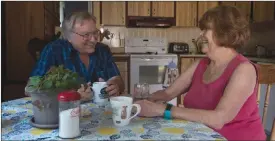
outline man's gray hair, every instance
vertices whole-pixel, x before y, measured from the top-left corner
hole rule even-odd
[[[65,17],[62,23],[62,27],[63,37],[64,39],[68,39],[70,35],[72,30],[73,30],[76,23],[81,23],[81,25],[84,20],[93,20],[96,24],[96,17],[92,15],[88,12],[75,12]]]

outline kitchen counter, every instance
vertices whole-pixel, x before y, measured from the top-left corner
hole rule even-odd
[[[254,62],[256,62],[260,63],[258,62],[263,63],[270,63],[275,64],[275,57],[273,58],[266,58],[256,57],[244,56],[246,57],[250,60]],[[182,54],[178,56],[182,57],[206,57],[206,55],[202,54]]]
[[[113,53],[113,55],[112,53],[113,57],[130,57],[130,54],[122,53]]]
[[[180,54],[179,57],[206,57],[206,55],[202,54]]]
[[[251,57],[246,57],[252,61],[254,61],[260,63],[268,63],[275,64],[275,58],[265,58]]]
[[[266,58],[254,57],[246,56],[247,58],[254,62],[263,63],[270,63],[275,64],[275,58]],[[179,57],[198,57],[198,58],[202,57],[206,57],[206,55],[202,54],[180,54]],[[122,53],[113,53],[113,57],[130,57],[130,54]]]

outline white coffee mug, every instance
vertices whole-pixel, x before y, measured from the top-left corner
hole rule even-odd
[[[128,125],[132,118],[136,117],[140,112],[141,110],[141,108],[139,104],[133,104],[133,98],[125,96],[118,96],[116,97],[112,97],[110,98],[110,102],[112,110],[112,115],[113,121],[115,126],[123,126]],[[131,112],[133,107],[135,107],[137,108],[136,113],[132,116],[131,117]]]
[[[96,104],[100,104],[108,102],[108,100],[109,96],[107,92],[106,93],[107,83],[105,82],[94,82],[92,86],[92,89],[94,93],[94,97],[93,99]]]

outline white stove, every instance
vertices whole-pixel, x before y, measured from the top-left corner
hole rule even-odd
[[[151,94],[156,91],[164,89],[163,86],[166,69],[166,67],[169,63],[174,62],[177,66],[178,60],[178,58],[176,54],[167,54],[167,50],[168,46],[167,40],[162,38],[127,38],[129,39],[125,39],[125,51],[130,54],[130,93],[131,95],[134,91],[134,85],[137,83],[148,83],[149,85],[150,91],[149,89],[150,94]],[[176,106],[177,104],[177,98],[176,98],[168,102]]]

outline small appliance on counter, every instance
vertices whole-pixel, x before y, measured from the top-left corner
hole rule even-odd
[[[168,52],[168,53],[181,54],[189,54],[189,45],[187,43],[171,42],[173,43],[169,43]]]

